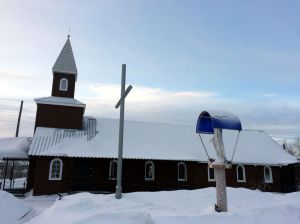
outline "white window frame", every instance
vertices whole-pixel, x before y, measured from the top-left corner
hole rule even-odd
[[[237,165],[236,170],[236,174],[237,182],[243,183],[246,182],[246,178],[245,167],[242,165]],[[241,180],[239,180],[238,169],[239,167],[242,168],[243,175],[243,179]]]
[[[68,91],[68,79],[64,78],[62,78],[61,80],[60,78],[60,82],[59,89],[61,91]],[[64,80],[66,83],[66,88],[63,88],[62,83]]]
[[[117,165],[117,160],[112,160],[110,161],[109,174],[109,179],[111,180],[115,180],[118,178],[116,177],[112,177],[112,167],[114,163]],[[116,171],[117,173],[117,170]]]
[[[62,178],[63,162],[61,159],[57,158],[53,159],[52,159],[50,163],[49,172],[49,178],[47,179],[52,180],[61,180]],[[60,174],[58,178],[53,178],[52,175],[52,166],[54,162],[55,162],[58,161],[60,162]]]
[[[183,162],[179,162],[177,166],[178,170],[177,168],[178,172],[178,181],[181,182],[186,182],[187,180],[187,167],[185,163]],[[184,172],[184,178],[180,178],[180,174],[179,176],[180,172],[180,166],[183,166]]]
[[[147,161],[145,164],[145,180],[148,181],[154,181],[155,179],[155,166],[153,162],[151,161]],[[150,178],[147,177],[147,165],[150,164],[151,164],[153,169],[152,172],[152,177]]]
[[[208,176],[208,182],[215,182],[216,181],[215,176],[214,168],[210,168],[209,165],[207,170]],[[212,169],[214,173],[214,177],[212,180],[210,177],[210,169]]]
[[[265,166],[264,169],[264,179],[265,183],[273,183],[273,181],[272,168],[268,166]],[[269,169],[270,177],[270,178],[268,181],[266,178],[266,169]]]

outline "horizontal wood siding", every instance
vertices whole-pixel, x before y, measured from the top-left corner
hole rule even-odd
[[[53,194],[60,193],[69,192],[70,190],[70,182],[72,167],[72,159],[66,158],[60,158],[63,162],[62,180],[49,180],[49,171],[51,160],[55,158],[51,157],[38,157],[36,160],[35,178],[34,182],[33,191],[33,195]]]
[[[31,190],[32,188],[33,190],[35,175],[36,165],[36,161],[37,157],[30,156],[29,161],[29,166],[27,176],[27,181],[26,190],[27,192]]]
[[[75,129],[81,129],[83,120],[84,108],[78,107],[59,106],[55,105],[38,104],[37,109],[35,127],[49,127],[54,128]]]
[[[280,192],[281,190],[280,169],[279,167],[271,167],[272,171],[273,181],[273,183],[265,183],[264,176],[264,166],[257,166],[245,165],[244,168],[245,168],[246,182],[238,182],[237,179],[236,165],[233,165],[231,169],[226,169],[226,176],[227,186],[234,187],[240,187],[252,189],[258,189],[264,191],[268,191],[273,192],[271,191]]]
[[[52,93],[52,97],[53,96],[63,97],[74,98],[75,92],[75,75],[68,74],[58,73],[55,72],[53,75]],[[62,78],[66,78],[68,81],[68,91],[59,91],[60,81]]]
[[[178,181],[177,170],[177,166],[180,161],[173,161],[153,160],[155,167],[155,178],[153,181],[145,180],[145,163],[147,160],[124,159],[123,162],[123,177],[122,182],[123,192],[146,191],[174,190],[179,189],[195,189],[215,186],[215,182],[209,182],[208,177],[207,164],[195,162],[185,162],[187,169],[187,181]],[[42,177],[35,180],[34,190],[34,194],[46,194],[60,192],[67,192],[71,190],[70,187],[73,166],[75,159],[73,158],[63,158],[64,164],[63,177],[63,181],[49,181],[48,179],[51,157],[40,157],[36,163],[36,171],[35,176]],[[246,183],[237,183],[236,170],[235,164],[231,169],[226,169],[227,186],[234,187],[241,187],[253,189],[259,189],[263,191],[272,191],[281,192],[281,167],[272,167],[273,183],[264,183],[264,166],[255,166],[245,165]],[[93,164],[96,164],[93,173],[96,177],[91,179],[90,186],[85,190],[89,190],[101,192],[115,192],[116,180],[109,180],[109,167],[111,159],[106,159],[83,159],[88,160]]]
[[[295,167],[295,180],[296,190],[299,191],[300,191],[300,164],[297,164]]]

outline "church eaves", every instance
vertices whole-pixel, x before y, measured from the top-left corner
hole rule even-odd
[[[75,61],[71,45],[69,37],[69,35],[68,34],[68,38],[56,61],[52,69],[53,74],[55,72],[67,74],[72,74],[76,76],[76,80],[77,78],[77,70]]]

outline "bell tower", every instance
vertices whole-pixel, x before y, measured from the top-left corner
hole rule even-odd
[[[70,35],[68,35],[68,38],[63,47],[52,69],[53,76],[52,91],[52,96],[74,98],[75,92],[75,86],[77,79],[77,69],[72,49],[70,41]]]
[[[36,115],[35,128],[38,127],[63,128],[66,129],[81,129],[82,127],[83,117],[86,105],[75,99],[74,100],[75,90],[75,86],[77,79],[77,69],[73,53],[70,41],[70,37],[69,34],[67,39],[61,51],[52,68],[53,79],[52,84],[52,92],[50,97],[36,98],[35,101],[37,105],[37,111]]]

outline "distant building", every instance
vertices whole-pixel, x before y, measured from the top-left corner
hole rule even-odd
[[[52,69],[53,74],[52,93],[50,97],[39,98],[35,99],[37,106],[35,133],[28,153],[30,160],[27,189],[33,189],[33,195],[50,194],[61,192],[92,191],[99,192],[114,192],[116,184],[118,137],[118,120],[110,119],[97,119],[90,117],[84,117],[86,104],[74,99],[76,82],[78,74],[70,42],[69,36]],[[122,184],[124,192],[139,191],[148,191],[203,188],[215,185],[214,170],[208,168],[206,155],[194,127],[182,125],[163,124],[131,121],[125,121],[123,176]],[[294,177],[300,173],[296,158],[285,152],[283,148],[262,131],[241,131],[232,169],[226,169],[227,185],[234,187],[243,187],[267,191],[288,192],[295,191],[300,180]],[[229,131],[224,133],[224,140],[227,153],[231,156],[237,134]],[[207,146],[210,157],[214,156],[210,141],[211,136],[203,136]]]

